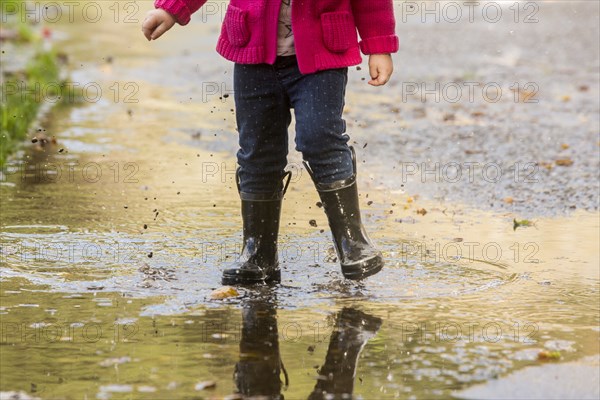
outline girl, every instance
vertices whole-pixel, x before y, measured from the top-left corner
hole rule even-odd
[[[356,181],[356,165],[354,151],[347,143],[346,126],[342,116],[348,67],[361,63],[360,51],[369,56],[370,85],[382,86],[389,80],[393,67],[390,54],[398,50],[392,0],[230,0],[217,44],[217,52],[234,63],[234,94],[239,141],[237,181],[243,222],[243,247],[237,262],[223,272],[222,284],[248,284],[281,280],[277,252],[277,240],[282,199],[289,183],[290,174],[283,171],[287,164],[288,138],[287,130],[291,120],[290,109],[294,109],[296,121],[296,149],[302,153],[304,163],[318,191],[326,213],[343,274],[346,278],[359,280],[379,272],[384,264],[381,253],[372,245],[361,222]],[[185,25],[206,0],[156,0],[155,9],[148,13],[142,28],[147,40],[155,40],[177,23]]]

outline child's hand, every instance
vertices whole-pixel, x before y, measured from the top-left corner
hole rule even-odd
[[[171,14],[164,10],[160,9],[156,9],[148,12],[144,21],[142,25],[142,30],[144,34],[148,41],[158,39],[164,33],[167,31],[175,24],[176,20]]]
[[[369,68],[371,79],[368,83],[373,86],[381,86],[386,84],[389,80],[392,74],[393,70],[393,62],[390,54],[373,54],[369,56]]]

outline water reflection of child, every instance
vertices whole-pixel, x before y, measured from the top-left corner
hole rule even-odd
[[[289,377],[280,355],[279,336],[277,321],[276,302],[255,301],[252,299],[243,306],[242,315],[242,329],[240,341],[240,360],[235,364],[234,377],[237,390],[246,398],[284,399],[281,391],[289,385]],[[335,314],[329,344],[324,362],[317,370],[318,377],[313,390],[307,398],[311,400],[338,399],[353,399],[354,383],[358,361],[361,352],[369,340],[376,336],[382,324],[382,319],[354,308],[345,307]],[[330,332],[326,328],[324,332]]]
[[[387,83],[393,71],[391,54],[398,49],[392,0],[232,0],[228,5],[216,50],[227,59],[234,61],[234,93],[239,140],[237,181],[242,205],[244,247],[238,261],[223,273],[223,284],[255,283],[281,279],[277,255],[277,239],[282,198],[289,182],[289,173],[284,172],[288,150],[287,133],[293,108],[296,121],[295,143],[315,184],[325,209],[344,276],[350,279],[361,279],[376,273],[384,266],[381,253],[372,245],[361,222],[356,183],[356,165],[353,149],[347,144],[346,125],[342,117],[348,68],[361,62],[360,51],[369,56],[370,85],[379,86]],[[148,40],[156,40],[176,23],[185,25],[206,0],[155,0],[155,10],[149,11],[141,29]]]

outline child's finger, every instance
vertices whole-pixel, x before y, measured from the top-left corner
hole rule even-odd
[[[151,36],[151,39],[154,40],[158,39],[163,34],[167,31],[170,27],[167,22],[163,21],[154,31]]]
[[[371,80],[367,82],[373,86],[381,86],[386,84],[389,80],[391,76],[391,71],[385,68],[377,68],[377,72],[375,77]]]
[[[378,68],[376,64],[377,63],[370,62],[369,65],[369,69],[370,77],[374,80],[377,78],[378,74]]]
[[[382,85],[381,79],[382,75],[380,70],[377,66],[373,66],[372,68],[371,75],[372,78],[368,83],[373,86],[378,86]],[[374,69],[374,74],[373,72]]]
[[[158,23],[157,19],[153,16],[148,16],[144,21],[142,25],[142,30],[145,37],[150,41],[152,38],[152,34],[158,24]]]
[[[385,85],[389,80],[391,75],[390,71],[384,70],[380,72],[377,79],[380,83],[380,85]]]

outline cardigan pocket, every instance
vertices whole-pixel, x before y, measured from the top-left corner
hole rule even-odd
[[[241,47],[246,45],[250,38],[250,34],[247,23],[247,11],[230,4],[227,9],[224,22],[229,42],[235,46]]]
[[[333,52],[344,52],[353,46],[357,44],[358,40],[356,29],[352,15],[346,11],[339,12],[333,12],[323,13],[321,16],[321,24],[323,32],[323,38],[326,48]]]

